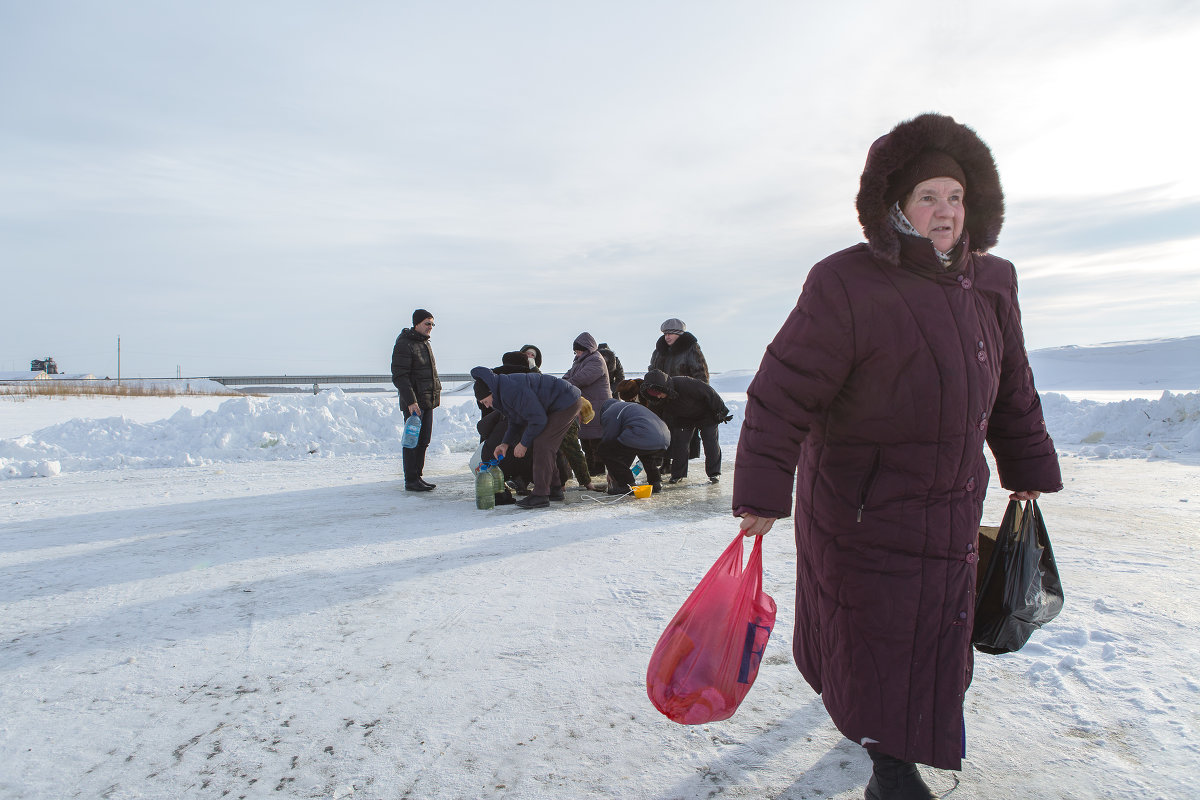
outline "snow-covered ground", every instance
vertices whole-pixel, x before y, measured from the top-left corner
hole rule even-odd
[[[646,501],[568,493],[568,502],[547,511],[476,510],[466,459],[475,440],[471,397],[452,398],[438,413],[426,477],[439,485],[432,494],[405,494],[399,475],[399,416],[393,396],[327,393],[263,398],[0,398],[0,496],[0,797],[609,798],[859,798],[870,767],[861,749],[841,738],[790,660],[794,551],[786,528],[766,538],[765,583],[781,610],[757,684],[729,722],[682,728],[658,714],[645,697],[645,664],[662,627],[737,530],[729,510],[730,473],[748,372],[716,379],[736,418],[722,429],[727,474],[720,486],[682,484]],[[976,677],[967,702],[968,757],[961,775],[927,770],[930,784],[951,798],[1184,798],[1200,796],[1200,636],[1196,565],[1200,510],[1200,392],[1104,403],[1045,394],[1048,424],[1062,454],[1066,490],[1042,501],[1066,588],[1066,610],[1017,655],[976,658]],[[985,518],[998,521],[1006,498],[993,484]]]

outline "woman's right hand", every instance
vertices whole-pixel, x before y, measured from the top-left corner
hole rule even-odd
[[[777,518],[761,517],[747,513],[742,516],[740,526],[744,536],[762,536],[770,530]]]

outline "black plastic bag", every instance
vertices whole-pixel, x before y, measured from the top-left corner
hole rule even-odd
[[[1064,597],[1059,574],[1044,521],[1035,501],[1027,501],[1023,510],[1020,502],[1013,500],[1009,504],[988,559],[986,529],[981,528],[981,555],[972,643],[981,652],[996,654],[1018,651],[1034,631],[1055,618],[1063,607]]]

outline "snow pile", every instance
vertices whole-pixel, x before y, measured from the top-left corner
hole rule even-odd
[[[148,423],[135,422],[121,416],[102,419],[72,419],[14,439],[0,440],[0,478],[29,477],[43,474],[47,462],[57,462],[64,471],[81,471],[130,467],[194,466],[223,461],[276,460],[356,454],[399,454],[402,418],[392,397],[348,395],[337,388],[320,394],[262,398],[245,397],[224,401],[216,410],[197,415],[183,407],[170,418]],[[472,405],[457,405],[436,409],[433,452],[470,451],[478,440],[475,428],[477,413]]]
[[[333,388],[316,395],[289,395],[233,398],[199,415],[184,407],[166,419],[141,423],[120,415],[101,419],[77,417],[16,438],[0,439],[0,478],[45,477],[60,473],[109,469],[207,465],[219,462],[291,460],[352,455],[400,455],[402,416],[392,395],[347,393]],[[1096,458],[1176,458],[1200,454],[1200,393],[1178,394],[1166,392],[1157,400],[1126,400],[1119,402],[1072,401],[1063,395],[1048,392],[1043,397],[1048,428],[1060,450]],[[435,410],[431,453],[471,452],[478,442],[475,426],[479,415],[469,396],[448,396],[442,407]],[[732,374],[720,385],[734,419],[720,428],[720,442],[731,454],[738,440],[744,404],[744,386],[752,372]]]
[[[1184,454],[1200,454],[1200,393],[1176,394],[1165,391],[1158,400],[1135,399],[1109,403],[1102,403],[1086,400],[1072,402],[1062,394],[1049,393],[1043,394],[1043,406],[1048,426],[1057,447],[1080,455],[1104,458],[1171,458]]]

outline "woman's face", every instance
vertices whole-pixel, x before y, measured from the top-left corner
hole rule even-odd
[[[955,246],[961,236],[965,220],[964,189],[958,181],[952,178],[943,177],[930,179],[919,183],[902,204],[902,211],[919,233],[930,239],[939,251],[947,252]]]
[[[665,333],[664,338],[666,342],[669,346],[674,344],[677,339],[679,338],[679,334],[673,333]]]

